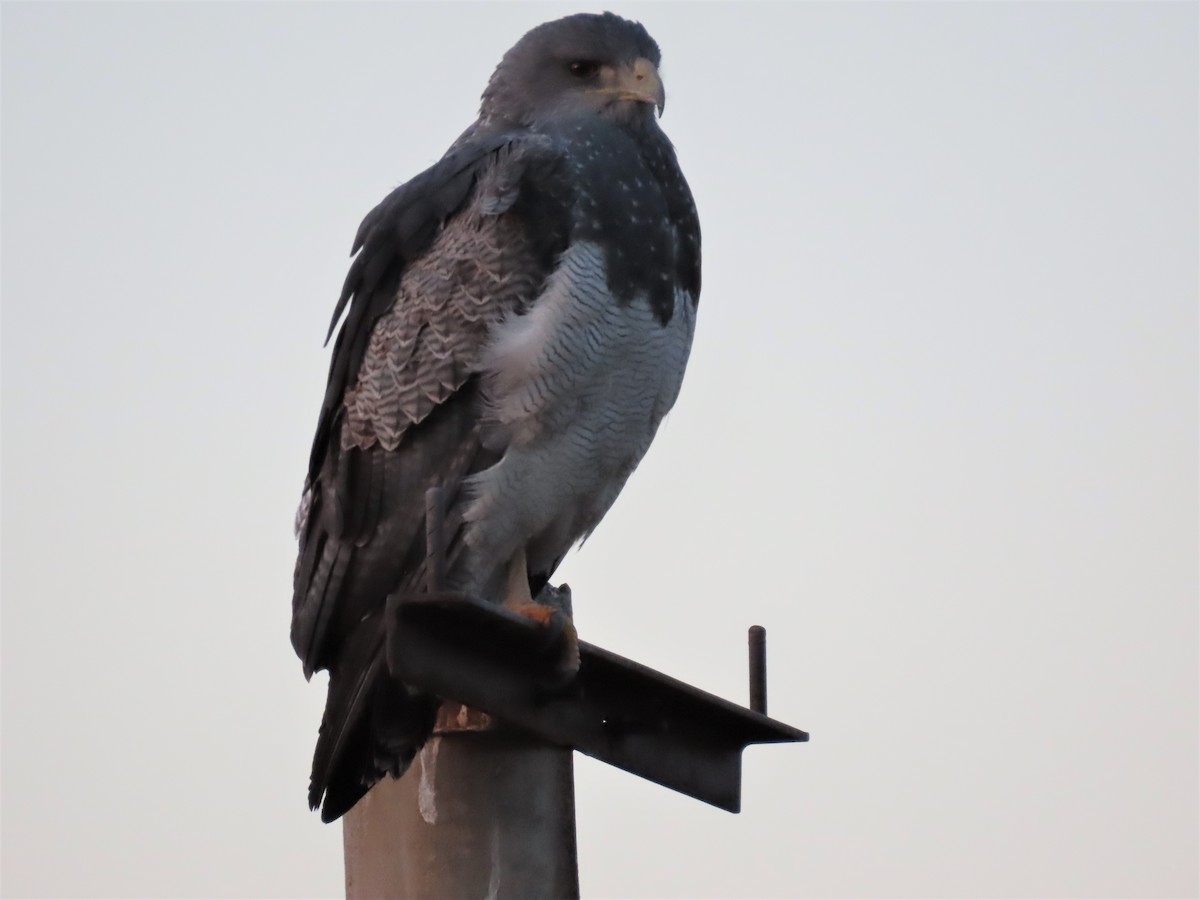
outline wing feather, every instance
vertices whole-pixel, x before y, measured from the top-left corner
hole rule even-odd
[[[334,324],[346,313],[334,347],[327,390],[310,461],[307,515],[302,523],[293,602],[292,641],[308,675],[322,667],[330,670],[329,696],[315,755],[310,800],[332,818],[349,808],[383,773],[402,771],[431,728],[430,700],[387,682],[381,613],[389,593],[416,589],[424,575],[424,489],[436,483],[447,488],[450,509],[462,509],[458,489],[469,476],[494,463],[498,456],[480,441],[481,392],[478,366],[493,326],[504,317],[523,312],[536,297],[567,237],[564,196],[551,177],[559,167],[554,149],[543,140],[504,136],[462,145],[425,173],[392,193],[365,218],[354,245],[358,251],[335,310]],[[454,514],[447,523],[454,545],[462,518]]]

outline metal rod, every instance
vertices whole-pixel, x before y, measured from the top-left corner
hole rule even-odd
[[[750,706],[751,710],[763,715],[767,713],[766,647],[766,631],[764,627],[756,625],[750,627],[748,633]]]
[[[426,591],[431,594],[440,592],[444,588],[445,576],[445,514],[444,491],[441,486],[434,486],[427,489],[425,496],[426,506]]]

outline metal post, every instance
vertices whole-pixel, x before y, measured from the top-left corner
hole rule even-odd
[[[750,626],[748,634],[749,658],[750,710],[766,716],[767,708],[766,649],[766,631],[763,626]]]
[[[486,714],[448,701],[440,709],[434,733],[401,779],[384,778],[343,819],[346,897],[350,900],[373,898],[473,898],[527,900],[579,897],[572,750],[492,721]],[[441,486],[426,491],[427,591],[434,595],[445,587],[445,496]],[[570,591],[550,590],[547,597],[570,615]]]
[[[483,715],[452,704],[444,705],[437,732],[401,779],[381,781],[343,820],[347,900],[371,898],[521,898],[578,898],[572,751],[502,727],[492,728]]]

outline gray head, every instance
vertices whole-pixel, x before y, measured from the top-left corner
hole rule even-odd
[[[528,32],[502,57],[482,97],[481,119],[529,125],[562,116],[595,113],[626,120],[651,116],[653,106],[661,110],[666,100],[657,69],[661,58],[658,46],[641,25],[607,12],[601,15],[578,14],[542,24]]]

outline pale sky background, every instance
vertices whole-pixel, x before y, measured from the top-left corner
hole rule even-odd
[[[742,815],[732,816],[587,759],[576,758],[581,879],[587,897],[1196,897],[1198,884],[1197,499],[1198,5],[1190,3],[609,4],[644,23],[663,47],[667,129],[696,195],[704,229],[704,289],[692,362],[680,403],[595,539],[564,565],[582,637],[739,702],[745,698],[745,627],[769,627],[771,714],[812,732],[812,743],[747,751]],[[327,366],[321,342],[359,220],[386,192],[433,162],[475,115],[479,94],[499,56],[528,28],[580,5],[3,4],[2,28],[3,280],[3,894],[10,896],[169,897],[333,897],[342,891],[341,832],[307,811],[304,791],[325,690],[304,680],[288,641],[293,517]]]

